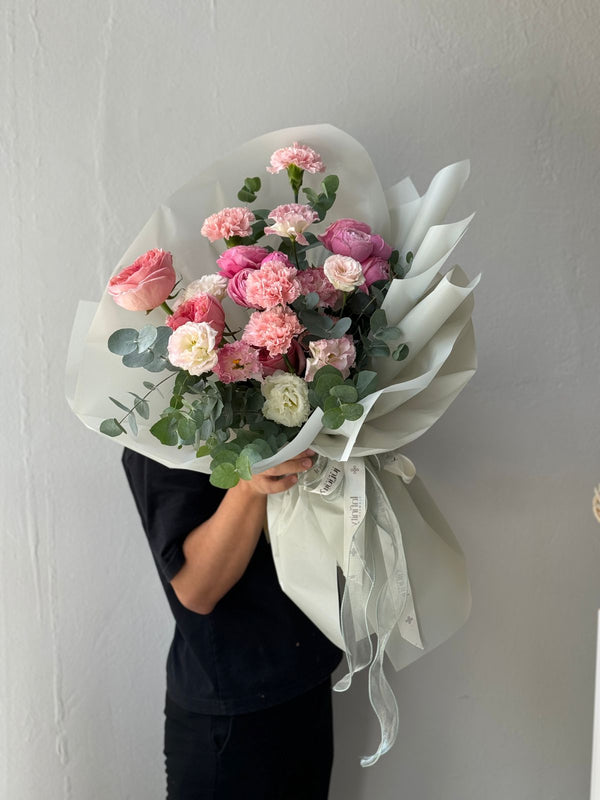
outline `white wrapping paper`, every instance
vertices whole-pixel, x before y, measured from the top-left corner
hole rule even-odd
[[[394,281],[383,304],[390,324],[398,327],[398,341],[409,344],[409,356],[402,362],[377,357],[370,366],[379,373],[381,389],[361,401],[365,410],[362,418],[329,432],[321,426],[322,411],[316,409],[297,437],[276,455],[255,465],[257,473],[298,454],[309,446],[338,466],[343,486],[334,498],[298,485],[287,492],[268,497],[268,525],[276,568],[283,590],[348,657],[349,673],[336,687],[339,691],[349,687],[353,672],[368,666],[370,699],[381,723],[382,739],[377,752],[360,763],[370,765],[392,746],[398,727],[398,707],[382,669],[384,652],[398,671],[442,643],[464,624],[470,612],[470,591],[462,549],[400,448],[429,429],[475,373],[476,359],[472,322],[473,292],[480,276],[471,281],[457,265],[443,275],[439,272],[474,217],[443,225],[448,209],[469,175],[469,161],[460,161],[439,171],[422,197],[408,177],[384,192],[367,152],[351,136],[328,124],[280,130],[250,141],[180,189],[157,210],[113,270],[113,275],[151,247],[170,250],[184,284],[213,271],[221,248],[209,244],[199,231],[205,217],[225,206],[236,204],[236,193],[246,176],[264,176],[271,152],[299,140],[320,152],[328,173],[341,176],[336,205],[315,232],[321,232],[335,219],[350,217],[366,222],[404,255],[413,251],[412,267],[404,279]],[[78,307],[67,360],[66,391],[71,408],[88,428],[97,431],[102,420],[115,414],[108,395],[117,397],[138,389],[149,375],[144,369],[128,369],[107,349],[107,337],[118,328],[164,323],[164,313],[158,308],[147,317],[121,308],[105,293],[99,304],[81,302]],[[135,439],[129,434],[114,440],[169,466],[209,472],[209,458],[196,459],[193,447],[166,448],[148,430],[168,401],[154,393],[150,398],[150,420]],[[263,180],[258,206],[270,208],[289,200],[290,190],[284,175]],[[245,310],[225,300],[226,316],[235,324],[245,324]],[[345,572],[346,584],[340,612],[337,577],[338,565]],[[317,189],[322,176],[305,175],[305,185]],[[313,264],[320,249],[311,250]]]

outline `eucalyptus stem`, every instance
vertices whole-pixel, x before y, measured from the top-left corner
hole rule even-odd
[[[121,420],[118,420],[119,425],[126,420],[128,416],[132,414],[140,403],[145,401],[148,396],[156,389],[166,381],[170,378],[178,374],[177,372],[172,372],[158,383],[153,386],[144,396],[140,398]]]
[[[166,301],[163,301],[160,306],[162,309],[166,311],[169,315],[173,315],[173,311],[167,303]]]

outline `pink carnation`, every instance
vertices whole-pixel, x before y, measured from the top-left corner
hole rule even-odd
[[[276,356],[287,353],[292,343],[293,337],[304,331],[304,327],[300,323],[295,313],[286,307],[278,306],[272,309],[253,313],[243,332],[242,340],[258,348],[266,348],[270,356]]]
[[[274,224],[264,229],[264,234],[273,234],[297,240],[300,244],[307,245],[308,242],[303,233],[310,224],[318,219],[318,214],[308,205],[293,203],[278,206],[270,212],[269,219],[273,220]]]
[[[245,237],[251,234],[251,224],[256,220],[254,215],[247,207],[236,207],[232,208],[225,208],[218,212],[208,217],[204,222],[201,229],[201,234],[206,237],[212,242],[222,238],[227,240],[233,237]]]
[[[297,299],[301,292],[299,283],[296,277],[297,269],[290,265],[289,260],[284,256],[278,258],[266,258],[259,269],[250,271],[246,281],[246,298],[249,305],[264,309],[270,309],[278,305],[290,304]]]
[[[355,363],[356,357],[355,345],[351,336],[347,335],[337,339],[324,339],[311,342],[309,346],[312,358],[307,358],[305,378],[308,382],[312,381],[317,370],[326,365],[330,365],[340,370],[344,378],[348,377],[351,366]]]
[[[242,381],[252,378],[260,379],[262,372],[259,357],[259,351],[241,340],[226,344],[218,350],[218,363],[214,366],[214,371],[223,383],[229,383]]]
[[[217,344],[220,340],[225,326],[225,315],[221,303],[212,295],[204,293],[195,296],[179,305],[172,315],[166,318],[165,324],[175,330],[186,323],[191,322],[199,323],[203,322],[208,324],[217,332]]]
[[[285,360],[283,355],[274,356],[270,356],[268,351],[263,348],[258,351],[263,375],[267,376],[271,375],[278,370],[288,371],[288,363],[297,375],[301,375],[304,371],[306,363],[306,359],[303,347],[300,344],[297,339],[293,339],[290,348],[285,355]]]
[[[271,166],[266,168],[269,173],[274,174],[286,169],[292,164],[310,173],[324,172],[325,167],[319,154],[310,147],[294,142],[292,146],[287,147],[276,150],[272,155],[270,161]]]
[[[257,269],[260,265],[262,261],[270,252],[264,248],[256,245],[239,245],[228,249],[216,260],[221,274],[229,279],[242,269]]]
[[[335,289],[324,273],[323,267],[315,267],[299,272],[297,278],[300,284],[301,292],[303,296],[315,291],[319,296],[319,300],[318,307],[324,307],[335,308],[339,303],[341,299],[341,292]]]

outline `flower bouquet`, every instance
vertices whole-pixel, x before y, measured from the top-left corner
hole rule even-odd
[[[346,133],[326,124],[278,131],[253,140],[184,187],[156,212],[117,266],[100,304],[80,303],[73,330],[67,367],[67,395],[74,412],[91,428],[116,439],[125,434],[127,446],[169,466],[210,472],[211,483],[226,489],[311,447],[319,456],[314,466],[290,491],[268,497],[268,528],[281,587],[329,638],[346,651],[349,672],[334,688],[347,690],[355,672],[369,666],[369,696],[382,728],[378,751],[360,762],[370,766],[393,745],[398,729],[398,707],[383,670],[384,653],[398,670],[446,639],[465,622],[471,606],[463,552],[400,448],[423,433],[437,420],[475,372],[476,362],[471,316],[474,286],[457,265],[443,275],[440,270],[474,215],[454,224],[440,224],[468,175],[469,161],[455,163],[438,172],[421,198],[408,178],[384,192],[366,151]],[[338,596],[337,567],[346,577],[341,603]]]

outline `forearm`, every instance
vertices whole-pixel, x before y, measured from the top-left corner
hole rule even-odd
[[[186,537],[183,547],[186,562],[171,583],[181,603],[191,610],[203,614],[210,613],[216,604],[242,576],[255,549],[263,528],[266,512],[266,495],[256,492],[248,482],[241,480],[238,485],[228,490],[215,513]]]

